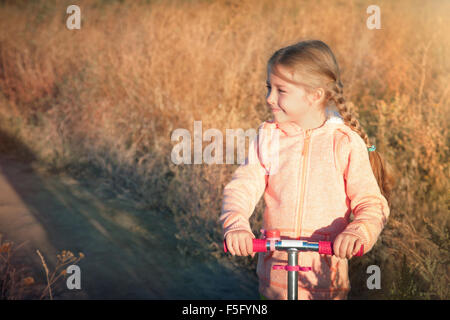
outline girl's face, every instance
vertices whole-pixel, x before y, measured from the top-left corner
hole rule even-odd
[[[268,92],[266,98],[268,106],[270,107],[275,119],[279,123],[289,121],[293,121],[297,122],[303,118],[304,119],[309,117],[312,110],[312,103],[307,92],[304,87],[295,85],[282,79],[271,72],[268,76],[267,84]],[[287,74],[286,69],[279,64],[278,69],[282,74]]]

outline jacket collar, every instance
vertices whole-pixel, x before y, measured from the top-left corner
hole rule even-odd
[[[305,136],[307,132],[301,126],[296,123],[291,121],[287,122],[279,123],[274,120],[270,120],[272,121],[267,121],[272,123],[286,135],[289,136],[294,136],[302,134]],[[316,128],[310,129],[311,134],[316,134],[321,131],[325,130],[330,124],[337,123],[344,123],[338,111],[334,108],[326,107],[326,121],[320,126]]]

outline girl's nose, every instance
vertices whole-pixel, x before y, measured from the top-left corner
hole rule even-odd
[[[269,106],[276,106],[276,101],[273,93],[270,93],[267,97],[267,99],[266,100]]]

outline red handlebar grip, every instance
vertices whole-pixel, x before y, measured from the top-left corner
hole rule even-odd
[[[267,245],[266,247],[267,240],[261,239],[253,239],[253,252],[267,252]]]
[[[252,239],[253,245],[253,252],[265,252],[267,251],[266,242],[268,240],[260,239]],[[227,253],[228,251],[228,250],[225,239],[223,242],[224,252]]]
[[[326,241],[319,241],[319,254],[322,254],[333,255],[332,242]],[[364,245],[361,245],[360,250],[353,256],[362,256],[364,252]]]
[[[357,256],[363,256],[364,252],[364,245],[361,245],[360,250],[354,255]]]
[[[319,241],[319,251],[318,249],[319,254],[333,255],[333,252],[331,242],[327,241]]]

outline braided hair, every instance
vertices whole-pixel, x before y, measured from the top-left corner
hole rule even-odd
[[[344,123],[361,136],[368,148],[371,146],[368,136],[360,124],[360,123],[350,108],[347,106],[346,101],[343,95],[343,85],[339,79],[335,84],[330,99],[334,101],[339,113],[343,119]],[[380,188],[380,190],[387,200],[389,205],[391,204],[390,197],[394,184],[394,180],[393,176],[388,174],[386,167],[388,165],[379,152],[374,151],[369,153],[369,158],[374,175]]]

